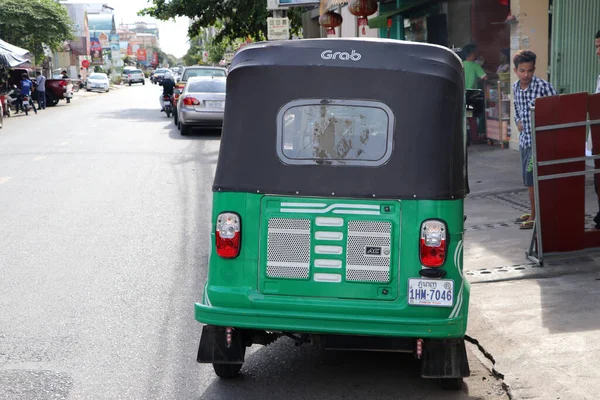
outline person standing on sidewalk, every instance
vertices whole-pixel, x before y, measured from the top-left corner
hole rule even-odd
[[[38,100],[38,108],[42,110],[45,110],[46,106],[46,102],[45,87],[46,78],[42,75],[40,71],[36,71],[36,80],[38,97],[37,102]]]
[[[463,62],[463,66],[465,75],[465,90],[479,89],[479,80],[487,80],[487,76],[486,73],[480,65],[475,61],[477,58],[477,48],[475,44],[467,44],[463,49],[463,54],[465,58]]]
[[[595,189],[598,199],[598,206],[599,210],[594,219],[596,229],[600,229],[600,194],[598,189],[600,178],[599,174],[594,174],[594,183]],[[600,29],[595,36],[595,48],[596,54],[600,61]],[[598,76],[597,81],[596,93],[600,93],[600,76]],[[593,148],[592,153],[593,155]]]
[[[69,80],[70,79],[68,75],[66,70],[63,70],[61,73],[61,78],[67,80]],[[69,104],[71,99],[69,98],[71,97],[66,97],[66,101],[68,105]]]
[[[533,174],[532,143],[531,135],[532,123],[530,114],[530,110],[535,104],[535,100],[540,97],[556,95],[556,91],[550,83],[535,76],[536,54],[530,51],[522,51],[516,53],[513,59],[515,73],[519,79],[513,85],[515,114],[514,118],[519,131],[519,142],[521,157],[523,183],[528,189],[531,208],[531,213],[523,215],[516,220],[521,223],[520,229],[533,229],[536,212],[535,205]]]

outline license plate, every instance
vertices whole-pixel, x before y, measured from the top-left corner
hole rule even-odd
[[[23,106],[29,106],[29,101],[28,100],[24,100],[23,102]]]
[[[224,108],[224,101],[206,101],[206,106],[212,108]]]
[[[417,305],[441,307],[451,307],[454,303],[454,280],[446,280],[410,278],[408,284],[408,301],[409,305]]]
[[[94,88],[101,88],[101,86],[99,85],[93,85]]]
[[[466,117],[468,118],[472,118],[473,116],[473,112],[472,110],[468,110],[467,112],[466,110]]]

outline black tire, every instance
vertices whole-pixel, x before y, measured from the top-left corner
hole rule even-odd
[[[243,364],[219,364],[213,363],[213,368],[217,376],[223,379],[231,379],[236,378],[239,374]]]
[[[142,84],[145,85],[145,81],[142,81]]]
[[[166,110],[165,108],[165,112],[168,118],[172,117],[171,116],[171,110],[167,108]]]
[[[181,128],[181,125],[180,121],[177,125],[177,128],[180,132]]]
[[[452,391],[458,391],[462,389],[463,379],[461,378],[446,378],[440,380],[442,389]]]
[[[131,84],[133,83],[129,82],[129,86],[133,85]]]
[[[53,107],[57,105],[59,102],[59,100],[55,98],[55,96],[54,95],[50,93],[46,93],[46,102],[47,106]]]
[[[191,131],[191,126],[180,123],[180,131],[182,136],[187,136]]]
[[[174,124],[179,127],[179,123],[178,116],[176,111],[173,112],[173,116]]]

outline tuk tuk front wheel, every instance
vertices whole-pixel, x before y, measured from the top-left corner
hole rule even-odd
[[[238,376],[243,364],[231,364],[213,363],[213,368],[217,376],[223,379],[232,379]]]
[[[461,378],[442,378],[441,381],[441,388],[445,390],[458,391],[462,389],[463,379]]]

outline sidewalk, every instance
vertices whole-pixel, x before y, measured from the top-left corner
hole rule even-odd
[[[517,151],[475,144],[469,148],[469,176],[471,191],[465,202],[466,221],[464,270],[471,284],[471,295],[468,334],[477,340],[495,361],[493,368],[502,375],[513,399],[596,399],[600,384],[600,314],[600,308],[595,307],[595,300],[600,298],[600,253],[546,261],[544,268],[534,266],[524,255],[533,234],[531,230],[520,230],[513,220],[529,209],[529,199],[520,177],[520,156]],[[593,228],[593,216],[597,210],[597,201],[590,176],[586,186],[586,229]]]

